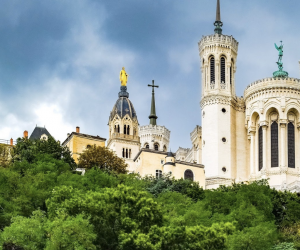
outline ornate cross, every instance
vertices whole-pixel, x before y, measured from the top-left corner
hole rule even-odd
[[[152,85],[148,84],[149,87],[152,87],[152,92],[154,92],[154,87],[158,87],[156,88],[160,87],[158,85],[154,85],[154,80],[152,80]]]

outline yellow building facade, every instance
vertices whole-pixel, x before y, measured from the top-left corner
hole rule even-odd
[[[98,146],[105,147],[105,145],[106,139],[99,136],[94,136],[86,134],[80,133],[80,128],[76,126],[76,132],[72,132],[72,133],[68,135],[67,139],[62,143],[62,146],[67,146],[72,153],[72,155],[76,163],[78,163],[78,159],[81,153],[88,148],[94,145]]]
[[[169,174],[176,179],[189,179],[199,183],[202,188],[205,188],[205,175],[204,166],[201,164],[192,163],[183,161],[176,160],[174,154],[170,152],[157,151],[152,149],[142,148],[133,160],[136,165],[135,173],[137,173],[143,177],[148,176],[155,176],[158,178],[164,174]]]

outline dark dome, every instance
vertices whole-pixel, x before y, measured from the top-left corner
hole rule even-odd
[[[128,114],[131,119],[137,118],[136,112],[130,100],[126,97],[119,97],[110,114],[110,118],[109,119],[111,122],[117,113],[121,120],[124,116]]]

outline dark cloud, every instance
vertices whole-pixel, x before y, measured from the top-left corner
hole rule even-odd
[[[107,124],[109,113],[117,99],[119,88],[118,73],[124,65],[130,76],[128,84],[130,98],[134,105],[141,125],[147,124],[150,107],[151,89],[146,86],[154,79],[159,86],[156,93],[158,124],[164,125],[171,130],[171,150],[176,150],[178,146],[190,147],[189,134],[197,124],[201,124],[200,109],[200,66],[197,43],[203,35],[213,34],[215,12],[215,1],[208,0],[172,1],[129,0],[124,1],[68,0],[41,1],[2,0],[0,14],[0,114],[2,121],[0,128],[0,138],[19,137],[24,129],[32,130],[36,124],[47,127],[55,137],[63,141],[67,133],[78,125],[82,127],[82,132],[108,137]],[[250,1],[231,0],[221,2],[221,6],[224,34],[232,35],[240,42],[237,66],[236,81],[237,95],[241,96],[246,86],[255,80],[272,75],[276,68],[277,53],[274,47],[274,42],[284,41],[284,66],[291,76],[299,77],[299,54],[298,43],[300,36],[297,32],[299,20],[297,11],[300,6],[299,0],[290,0],[287,4],[279,0],[265,1],[254,0]]]

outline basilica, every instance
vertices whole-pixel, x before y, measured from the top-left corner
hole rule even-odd
[[[104,138],[80,133],[80,128],[76,127],[76,132],[70,133],[62,145],[69,147],[76,161],[80,154],[91,145],[106,146],[127,162],[129,172],[146,176],[150,175],[158,177],[165,174],[178,178],[190,179],[198,182],[201,187],[209,189],[241,182],[245,183],[257,180],[267,179],[271,187],[281,190],[289,190],[295,192],[300,192],[300,80],[289,76],[287,72],[283,71],[283,45],[275,46],[279,53],[278,68],[270,77],[266,72],[266,78],[257,80],[250,84],[244,91],[243,97],[237,97],[235,91],[236,82],[235,77],[239,44],[233,36],[223,34],[219,0],[217,0],[217,6],[214,33],[202,37],[198,44],[201,69],[201,106],[202,126],[197,126],[190,134],[191,148],[180,148],[175,152],[169,152],[169,146],[171,131],[164,126],[157,124],[155,101],[155,88],[159,87],[152,82],[152,96],[149,119],[149,125],[140,125],[133,103],[129,100],[129,92],[127,88],[127,75],[124,66],[120,73],[120,80],[121,84],[117,100],[110,113],[108,121],[108,141]],[[45,134],[44,129],[40,134]]]

